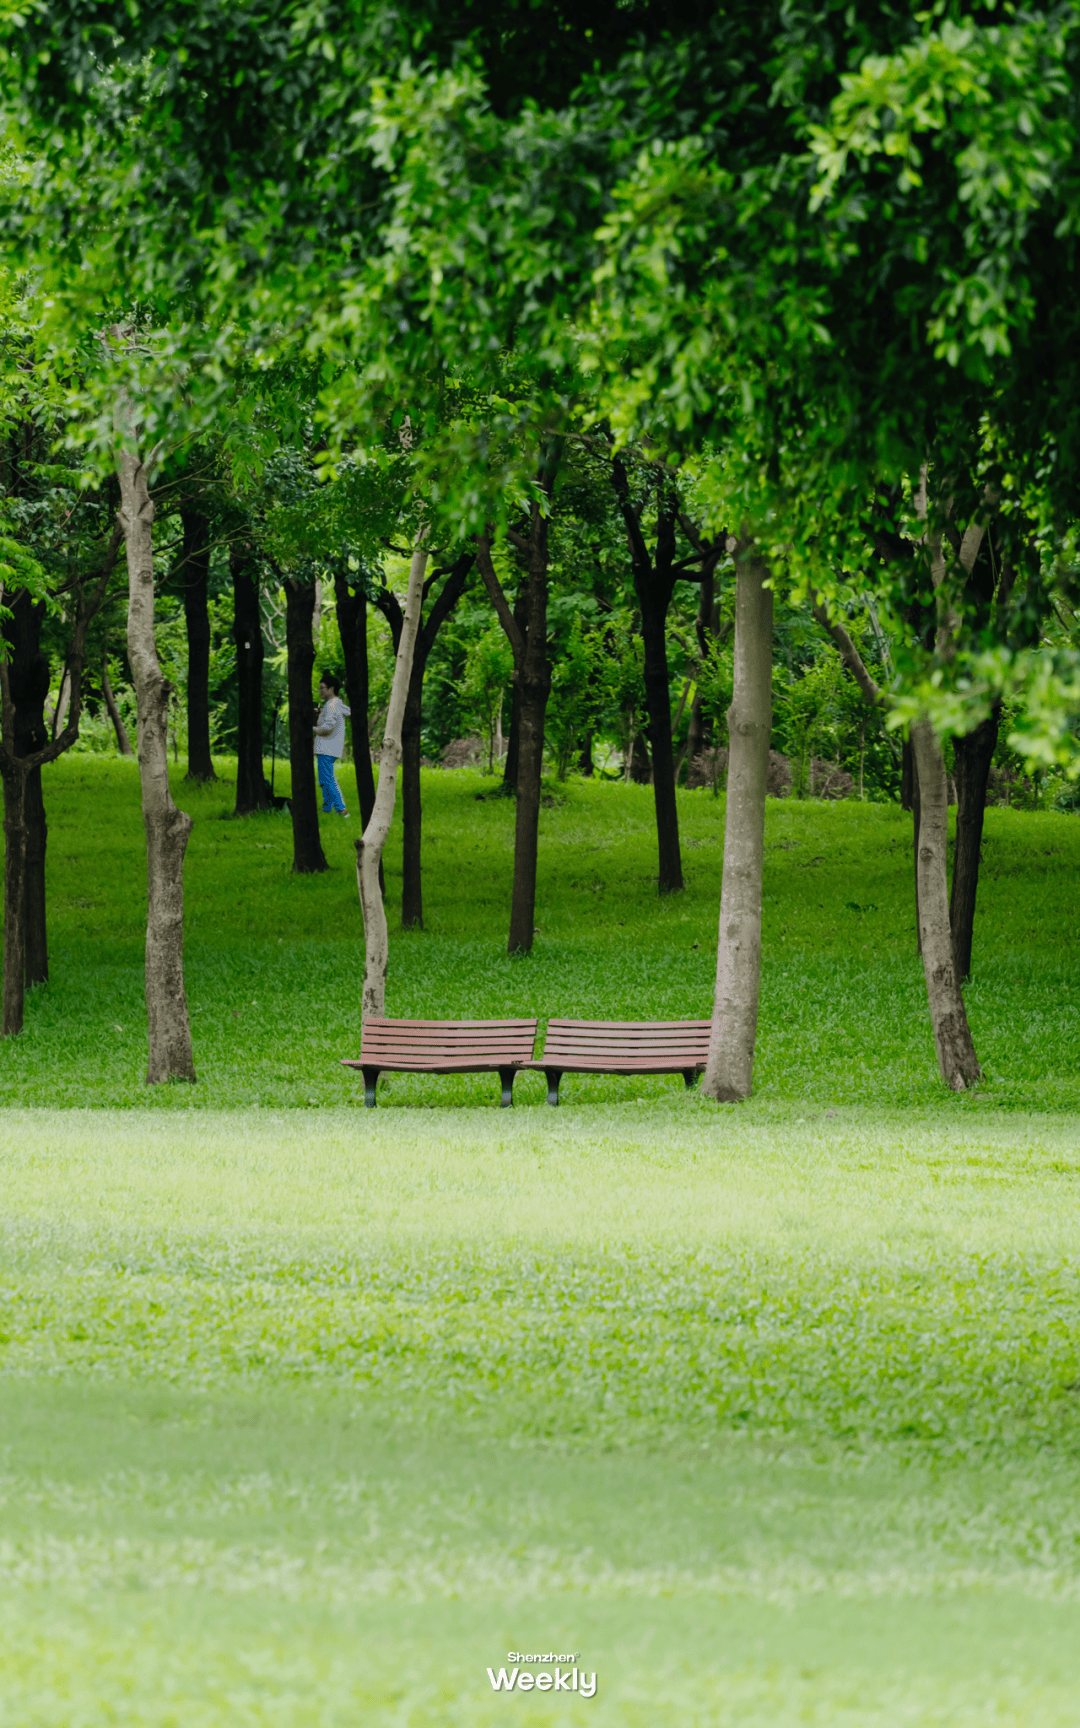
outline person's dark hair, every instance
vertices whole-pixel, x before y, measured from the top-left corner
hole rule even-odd
[[[331,688],[335,696],[339,694],[341,686],[341,680],[334,672],[322,672],[320,675],[320,682]]]

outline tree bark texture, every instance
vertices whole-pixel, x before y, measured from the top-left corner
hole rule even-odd
[[[365,965],[362,995],[362,1018],[384,1016],[388,953],[388,933],[379,870],[395,804],[397,771],[400,760],[402,727],[412,671],[413,655],[419,626],[427,555],[421,540],[414,548],[379,765],[379,774],[373,812],[361,838],[356,841],[358,889],[365,932]]]
[[[257,566],[248,546],[235,543],[230,550],[230,565],[234,602],[234,636],[237,660],[238,710],[237,729],[237,773],[235,815],[239,816],[269,809],[269,800],[264,770],[263,731],[263,678],[264,652]]]
[[[733,698],[727,713],[729,748],[723,870],[716,980],[709,1051],[702,1087],[704,1094],[720,1102],[742,1101],[751,1095],[760,987],[762,894],[765,802],[772,712],[771,697],[773,600],[768,568],[751,548],[737,558]]]
[[[291,808],[294,849],[293,872],[298,873],[320,873],[328,868],[320,840],[313,745],[315,716],[312,689],[315,649],[312,628],[315,598],[315,586],[287,577],[284,583],[286,599],[286,636],[288,671],[289,727],[291,775]]]
[[[545,547],[543,576],[536,575],[529,584],[534,591],[534,604],[530,611],[530,633],[520,683],[519,753],[516,802],[514,872],[508,954],[528,954],[534,942],[539,815],[546,709],[551,687],[551,675],[546,653],[547,576]]]
[[[366,828],[374,808],[375,782],[369,740],[369,670],[367,632],[367,597],[362,587],[351,591],[345,572],[339,568],[335,574],[335,589],[337,618],[342,645],[347,698],[351,710],[350,729],[361,828]]]
[[[509,726],[501,787],[501,792],[506,795],[516,794],[520,748],[520,699],[516,679],[512,682]],[[523,643],[527,630],[527,592],[522,586],[516,598],[512,616]]]
[[[25,975],[25,934],[24,893],[27,838],[26,815],[26,773],[4,761],[2,772],[4,807],[5,867],[4,900],[4,953],[2,1019],[3,1036],[15,1035],[22,1030],[24,1007]]]
[[[422,752],[423,686],[427,663],[439,631],[456,606],[464,591],[475,560],[475,553],[470,550],[457,559],[445,574],[445,580],[417,634],[402,729],[402,795],[403,853],[402,926],[406,928],[423,928],[421,756]],[[425,597],[433,579],[423,584]]]
[[[50,738],[44,715],[50,680],[50,666],[40,644],[46,603],[34,600],[24,588],[8,599],[12,615],[3,628],[9,657],[9,682],[13,711],[13,745],[15,754],[22,759],[45,748]],[[20,795],[26,834],[22,867],[21,938],[23,943],[25,983],[30,986],[49,981],[45,873],[47,845],[47,826],[40,765],[26,771],[25,792]]]
[[[188,651],[188,780],[211,781],[216,779],[211,752],[209,696],[209,670],[211,639],[208,599],[210,555],[208,521],[200,512],[182,506],[183,555],[182,570],[184,606]]]
[[[108,671],[108,658],[107,652],[102,655],[101,672],[102,691],[109,717],[113,727],[119,753],[122,757],[133,758],[134,752],[110,682]]]
[[[1000,704],[995,704],[989,717],[970,733],[954,739],[954,772],[957,791],[957,811],[950,902],[950,917],[957,976],[961,982],[970,977],[979,868],[987,788],[1000,722]]]
[[[927,719],[912,723],[911,737],[919,787],[918,893],[921,947],[934,1038],[942,1077],[952,1090],[962,1090],[977,1083],[982,1076],[970,1032],[954,958],[946,882],[948,826],[948,797],[946,771],[941,744]]]
[[[54,741],[63,729],[66,723],[71,691],[69,668],[65,666],[61,679],[56,706],[52,718],[51,735]]]
[[[23,895],[24,947],[24,973],[26,985],[30,987],[49,982],[46,886],[46,861],[48,830],[43,794],[42,771],[40,766],[30,770],[26,777],[25,800],[26,849],[25,853]]]
[[[650,555],[641,526],[640,511],[632,501],[625,464],[617,455],[612,462],[612,480],[626,526],[634,585],[640,611],[644,659],[644,677],[658,850],[658,890],[661,895],[683,888],[672,736],[670,680],[666,643],[666,621],[674,591],[678,500],[672,488],[659,481],[655,555]]]
[[[167,725],[171,687],[161,672],[155,642],[153,535],[154,505],[150,495],[147,467],[136,450],[121,447],[116,453],[121,495],[119,518],[124,534],[129,583],[127,648],[137,699],[137,739],[144,825],[147,843],[148,895],[145,986],[148,1017],[148,1084],[174,1079],[196,1080],[183,972],[183,863],[193,820],[172,801],[168,778]]]
[[[524,568],[524,630],[510,609],[492,563],[488,538],[483,535],[477,542],[477,564],[514,655],[514,687],[518,725],[514,869],[508,951],[512,955],[530,953],[535,935],[535,901],[538,854],[538,834],[546,709],[551,687],[551,670],[547,655],[548,554],[548,522],[538,503],[532,504],[528,535],[516,532],[510,535]],[[541,473],[541,484],[550,489],[554,478],[554,465]]]

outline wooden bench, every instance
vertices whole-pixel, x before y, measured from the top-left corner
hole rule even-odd
[[[363,1071],[366,1106],[376,1106],[376,1086],[380,1072],[455,1074],[499,1071],[502,1088],[501,1106],[511,1107],[514,1076],[532,1057],[537,1025],[537,1019],[440,1021],[374,1018],[363,1021],[360,1059],[344,1059],[343,1066]]]
[[[565,1019],[549,1020],[543,1057],[525,1064],[528,1069],[543,1071],[547,1079],[549,1104],[557,1106],[560,1081],[563,1073],[634,1075],[682,1073],[687,1087],[692,1086],[706,1064],[711,1024],[708,1020],[669,1022],[599,1022]]]

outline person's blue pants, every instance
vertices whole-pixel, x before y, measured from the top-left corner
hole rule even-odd
[[[346,810],[345,803],[336,780],[335,769],[337,758],[330,755],[320,753],[316,757],[320,787],[322,792],[324,813],[334,811],[344,814]]]

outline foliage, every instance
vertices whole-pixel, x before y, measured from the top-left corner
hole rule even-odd
[[[513,676],[513,653],[500,626],[494,625],[473,641],[468,651],[461,693],[463,711],[488,739],[488,771],[492,771],[494,763],[494,742],[497,725],[503,710],[504,698]]]

